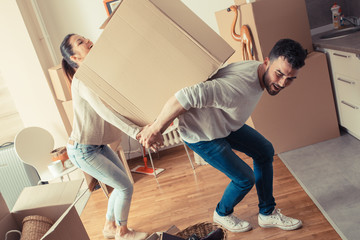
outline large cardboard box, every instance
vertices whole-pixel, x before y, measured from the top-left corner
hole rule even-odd
[[[76,239],[87,240],[89,238],[77,212],[74,205],[74,202],[81,186],[83,180],[76,180],[67,182],[55,183],[25,188],[20,195],[11,212],[8,209],[3,198],[0,193],[0,234],[1,238],[4,238],[7,231],[12,230],[20,230],[21,232],[23,218],[30,215],[39,215],[47,217],[51,219],[55,222],[48,232],[41,238],[44,240],[53,240]],[[12,240],[19,239],[12,234],[8,240]]]
[[[271,96],[265,92],[260,100],[251,116],[256,130],[262,134],[273,144],[276,153],[281,153],[334,138],[340,136],[334,98],[327,63],[326,54],[319,52],[313,52],[305,59],[305,66],[299,70],[297,78],[289,87],[285,89],[275,96]]]
[[[102,98],[108,104],[118,112],[140,126],[153,122],[167,99],[180,89],[205,80],[210,76],[233,54],[234,50],[214,31],[179,0],[123,0],[111,17],[104,30],[83,63],[77,71],[75,76],[82,81]]]
[[[258,0],[252,3],[244,4],[238,6],[239,10],[239,16],[236,23],[236,32],[240,34],[240,26],[247,25],[250,29],[253,39],[255,59],[262,61],[266,58],[274,45],[279,39],[286,38],[294,39],[299,42],[309,53],[313,51],[312,41],[305,0]],[[240,42],[234,40],[231,35],[231,28],[235,14],[234,12],[229,12],[225,9],[215,13],[219,29],[220,35],[237,51],[233,58],[233,61],[238,61],[242,56],[240,52]]]

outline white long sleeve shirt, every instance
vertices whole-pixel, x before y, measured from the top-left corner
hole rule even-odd
[[[261,62],[255,61],[243,61],[230,64],[222,68],[209,80],[180,90],[175,95],[180,104],[188,111],[179,116],[179,127],[181,138],[190,143],[202,141],[208,141],[219,138],[223,138],[242,127],[251,114],[259,100],[263,92],[260,84],[257,70]]]
[[[115,111],[105,105],[101,99],[90,89],[82,82],[75,77],[73,77],[71,88],[72,93],[74,117],[73,124],[73,129],[70,138],[75,141],[82,144],[97,145],[108,144],[118,140],[121,136],[121,131],[135,139],[137,134],[140,130],[139,127]]]

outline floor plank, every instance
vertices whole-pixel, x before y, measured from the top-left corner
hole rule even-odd
[[[226,186],[229,182],[228,178],[209,165],[197,167],[194,174],[183,147],[177,147],[160,152],[158,160],[154,155],[154,162],[156,167],[165,168],[164,172],[159,175],[157,181],[151,176],[133,173],[133,177],[135,182],[133,199],[130,211],[129,226],[137,230],[149,232],[164,231],[172,225],[176,225],[180,229],[202,222],[211,221],[213,212]],[[250,192],[236,208],[235,213],[241,218],[250,222],[254,228],[250,231],[245,233],[228,233],[228,240],[251,239],[282,240],[288,239],[307,240],[313,239],[320,240],[337,240],[341,239],[309,197],[277,156],[275,156],[274,167],[274,194],[277,203],[277,207],[282,209],[282,213],[293,217],[300,218],[304,223],[301,229],[294,231],[285,231],[278,229],[264,229],[259,227],[257,223],[258,204],[256,191],[254,187]],[[101,232],[105,219],[107,200],[101,190],[93,192],[81,216],[82,220],[91,240],[100,240],[104,239]],[[141,158],[129,160],[130,168],[143,163]],[[253,161],[241,153],[237,153],[251,166]]]

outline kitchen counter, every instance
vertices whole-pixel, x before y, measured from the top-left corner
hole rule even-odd
[[[320,39],[320,35],[321,36],[329,32],[334,31],[332,30],[330,31],[325,32],[312,36],[312,38],[313,44],[315,48],[320,48],[324,49],[324,48],[336,50],[353,53],[358,54],[360,54],[360,31],[351,34],[346,36],[337,38],[329,39]]]

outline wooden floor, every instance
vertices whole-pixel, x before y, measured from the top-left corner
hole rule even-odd
[[[182,230],[189,226],[206,221],[212,221],[212,214],[229,180],[222,174],[209,165],[196,167],[195,174],[191,167],[183,147],[178,147],[160,152],[160,158],[156,160],[156,154],[154,158],[155,166],[167,169],[158,176],[158,182],[151,176],[133,173],[134,181],[134,192],[128,224],[130,228],[151,233],[168,229],[171,225],[175,225]],[[268,229],[260,228],[257,222],[258,204],[255,186],[251,191],[235,209],[235,214],[241,218],[250,222],[254,228],[250,231],[245,233],[228,233],[228,240],[236,240],[245,239],[249,240],[270,239],[277,240],[294,239],[339,240],[339,236],[278,157],[276,155],[274,163],[274,195],[278,206],[284,214],[303,220],[303,225],[301,229],[293,231],[285,231],[278,229]],[[105,219],[107,200],[101,189],[93,192],[81,216],[82,220],[91,240],[103,240],[102,230]],[[142,163],[142,159],[135,159],[128,162],[131,167]],[[238,154],[252,167],[252,160],[244,155]]]

